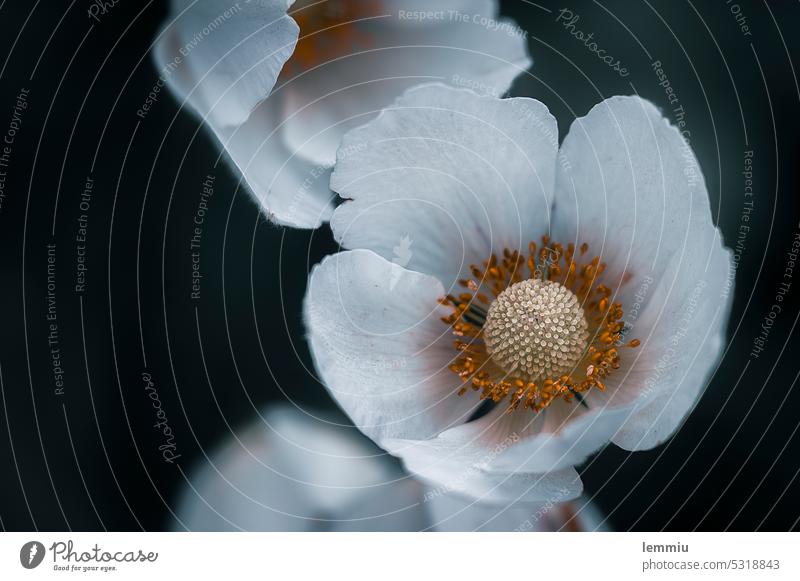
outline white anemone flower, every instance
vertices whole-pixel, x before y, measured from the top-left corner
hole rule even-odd
[[[475,503],[441,491],[426,490],[422,484],[402,471],[395,462],[354,429],[337,425],[334,419],[284,404],[270,407],[263,411],[259,420],[231,436],[228,441],[191,471],[178,499],[173,526],[174,530],[213,531],[245,530],[250,531],[513,531],[606,530],[601,513],[588,501],[531,505],[522,503],[509,507]]]
[[[403,458],[408,469],[426,479],[481,499],[543,501],[564,488],[576,497],[583,488],[575,467],[610,441],[629,451],[651,449],[670,437],[692,409],[721,355],[731,300],[732,259],[712,221],[704,179],[690,146],[651,103],[637,97],[609,97],[574,122],[559,149],[556,122],[542,103],[528,98],[499,99],[436,84],[413,88],[377,118],[345,135],[330,185],[344,200],[330,221],[336,240],[347,250],[326,258],[311,273],[305,308],[309,340],[321,380],[357,426],[383,448]]]
[[[408,87],[433,79],[477,88],[500,95],[506,91],[514,78],[530,66],[525,35],[512,21],[498,17],[498,0],[298,0],[254,0],[242,3],[225,0],[173,0],[171,14],[157,41],[153,54],[163,82],[199,115],[217,138],[235,169],[272,222],[291,226],[313,228],[328,220],[333,209],[328,182],[337,147],[343,134],[387,106]]]

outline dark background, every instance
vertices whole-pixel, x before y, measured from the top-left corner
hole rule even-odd
[[[87,17],[88,0],[0,3],[0,134],[5,132],[20,88],[29,88],[29,105],[15,140],[0,217],[0,367],[0,527],[6,530],[158,530],[170,526],[171,508],[193,462],[229,432],[247,423],[265,402],[290,397],[301,405],[334,407],[311,368],[300,313],[308,269],[336,247],[327,227],[315,232],[288,230],[265,223],[195,117],[181,110],[165,90],[144,121],[135,115],[158,78],[149,57],[150,44],[166,13],[165,3],[122,0],[96,23]],[[743,34],[726,0],[682,1],[523,2],[503,1],[503,10],[528,31],[534,67],[511,91],[543,100],[557,118],[562,135],[573,119],[607,96],[637,92],[673,113],[650,65],[660,59],[685,111],[691,142],[703,168],[714,214],[729,247],[737,244],[744,205],[744,151],[753,150],[754,206],[749,231],[742,241],[727,351],[702,400],[680,432],[666,445],[650,452],[631,454],[610,446],[583,467],[585,485],[617,530],[797,530],[800,513],[800,458],[797,321],[800,274],[794,283],[759,358],[748,355],[776,293],[792,239],[798,231],[798,142],[800,91],[792,59],[799,55],[797,2],[737,1],[752,35]],[[65,380],[64,395],[55,395],[47,336],[47,250],[48,243],[56,243],[57,319]],[[189,300],[191,264],[188,240],[204,177],[217,176],[202,241],[202,299]],[[619,78],[554,20],[564,6],[582,17],[578,26],[626,64],[631,76]],[[74,293],[78,205],[88,175],[95,183],[89,212],[86,291]],[[172,464],[162,461],[151,403],[142,388],[144,371],[150,373],[174,433],[179,459]]]

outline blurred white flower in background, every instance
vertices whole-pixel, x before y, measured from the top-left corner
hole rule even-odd
[[[298,227],[316,227],[329,219],[333,208],[329,183],[330,169],[342,134],[365,121],[409,87],[424,81],[438,80],[476,88],[499,95],[506,91],[514,78],[529,66],[525,33],[508,20],[499,18],[497,0],[322,0],[318,1],[254,0],[246,2],[173,0],[171,13],[159,37],[153,54],[162,79],[178,96],[205,120],[271,221]]]
[[[177,530],[210,531],[240,530],[255,531],[462,531],[485,530],[510,531],[605,530],[601,515],[588,501],[559,503],[557,497],[546,503],[502,506],[471,502],[444,491],[428,489],[402,471],[395,462],[354,429],[338,425],[333,420],[284,404],[267,408],[260,419],[237,434],[189,473],[187,485],[180,491],[173,528]]]
[[[321,379],[356,425],[383,448],[404,459],[406,468],[430,482],[489,502],[544,501],[563,490],[566,498],[577,497],[583,488],[575,467],[611,440],[626,450],[651,449],[672,435],[694,405],[721,354],[730,304],[731,257],[712,221],[704,178],[689,146],[652,104],[637,97],[613,97],[602,102],[573,124],[559,150],[557,123],[542,103],[528,98],[500,99],[435,84],[413,88],[377,118],[345,135],[330,185],[344,200],[330,219],[335,238],[347,251],[326,258],[311,274],[305,309],[310,344]],[[392,261],[395,246],[405,235],[414,240],[413,251],[404,267]]]

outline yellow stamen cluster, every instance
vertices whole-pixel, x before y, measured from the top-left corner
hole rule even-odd
[[[380,11],[381,3],[375,0],[360,0],[356,2],[337,0],[299,0],[293,5],[290,13],[300,28],[300,34],[293,55],[284,69],[285,73],[297,74],[327,61],[335,59],[360,49],[369,48],[372,44],[372,38],[364,32],[358,21],[362,19],[378,15]]]
[[[576,249],[572,243],[565,247],[543,235],[540,249],[532,241],[527,257],[515,250],[505,249],[502,260],[493,255],[481,265],[471,265],[472,278],[458,281],[465,291],[442,299],[442,304],[453,307],[453,313],[443,318],[457,337],[455,347],[460,352],[449,368],[465,382],[458,394],[463,395],[470,389],[481,392],[480,397],[497,403],[508,398],[510,412],[521,406],[539,412],[557,398],[570,402],[592,388],[605,390],[604,378],[620,366],[620,347],[638,347],[639,340],[622,343],[623,313],[620,303],[611,303],[611,289],[597,282],[606,265],[596,256],[587,261],[588,244]]]

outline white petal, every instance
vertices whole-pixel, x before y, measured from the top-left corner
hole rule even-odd
[[[173,0],[171,16],[160,36],[154,51],[156,65],[170,87],[200,115],[216,128],[241,124],[247,118],[258,103],[269,95],[284,64],[293,52],[299,30],[296,24],[286,13],[289,3],[285,0],[255,0],[238,4],[216,0],[196,2],[189,0]]]
[[[297,75],[284,88],[287,117],[291,117],[284,134],[292,150],[299,151],[317,164],[332,164],[339,141],[346,131],[365,122],[410,87],[423,82],[439,80],[456,85],[475,87],[496,96],[504,95],[514,78],[531,66],[524,34],[511,20],[497,17],[497,2],[473,1],[468,4],[449,0],[433,0],[425,2],[424,12],[429,18],[419,19],[419,10],[404,0],[391,0],[381,3],[382,14],[376,18],[366,19],[355,25],[364,39],[364,46],[355,46],[348,54]],[[325,32],[317,34],[323,42]]]
[[[563,144],[558,158],[567,162],[558,164],[555,222],[562,237],[589,242],[593,253],[599,253],[609,267],[603,281],[618,292],[614,298],[622,303],[630,329],[627,335],[641,339],[641,348],[624,352],[623,367],[610,378],[607,393],[591,393],[588,398],[591,405],[634,404],[638,407],[614,441],[627,449],[651,449],[671,435],[694,404],[720,354],[732,295],[729,252],[722,247],[721,234],[713,225],[706,188],[700,167],[689,145],[652,104],[637,97],[613,97],[594,107],[587,116],[575,122]]]
[[[222,2],[174,2],[172,17],[163,31],[154,51],[156,63],[168,86],[201,117],[225,151],[228,160],[243,177],[246,187],[258,201],[262,209],[273,222],[296,227],[314,228],[330,218],[332,210],[328,168],[318,168],[286,148],[283,137],[282,101],[276,97],[268,98],[283,64],[291,56],[298,33],[297,24],[286,14],[287,0],[261,0],[233,6]]]
[[[506,424],[497,419],[506,413],[500,407],[480,419],[445,431],[437,437],[425,440],[397,439],[383,440],[382,445],[393,454],[402,458],[407,469],[426,480],[439,492],[456,492],[484,502],[558,502],[577,497],[582,491],[581,482],[570,462],[562,461],[557,463],[546,453],[539,456],[544,469],[536,470],[516,462],[498,464],[497,460],[524,440],[524,436],[509,430]],[[546,424],[541,429],[541,442],[545,444],[549,438],[555,440],[550,449],[559,447],[558,435],[552,435],[557,426]]]
[[[597,105],[584,117],[574,122],[560,149],[556,183],[554,219],[555,234],[559,241],[588,242],[591,254],[599,254],[608,267],[604,281],[609,287],[618,291],[615,300],[621,301],[624,308],[634,303],[634,296],[643,281],[659,282],[674,255],[701,254],[707,260],[719,245],[720,236],[711,219],[708,196],[701,171],[693,152],[675,127],[671,126],[653,104],[639,97],[611,97]],[[651,298],[645,295],[642,306]]]
[[[269,219],[276,223],[295,227],[316,228],[329,219],[333,211],[332,202],[334,195],[329,188],[330,169],[312,164],[288,149],[280,136],[284,121],[277,110],[281,101],[273,95],[259,105],[247,121],[237,128],[225,128],[217,135],[232,163],[243,176],[248,187]]]
[[[475,399],[459,397],[456,393],[461,384],[459,378],[446,367],[455,356],[450,329],[439,319],[449,312],[436,301],[445,294],[442,285],[433,277],[404,269],[369,251],[357,250],[329,256],[311,272],[304,308],[311,348],[319,374],[330,392],[359,428],[380,444],[384,437],[426,438],[465,420],[478,403]]]
[[[421,490],[416,482],[406,477],[384,456],[355,431],[313,418],[293,407],[280,406],[265,411],[262,418],[234,437],[190,474],[187,488],[183,492],[176,512],[181,525],[191,530],[235,530],[272,531],[345,529],[351,530],[419,530],[427,521],[420,506]]]
[[[499,481],[509,474],[527,474],[531,477],[568,469],[582,462],[609,442],[630,415],[631,407],[596,408],[588,411],[575,404],[557,401],[541,414],[535,414],[526,410],[518,410],[509,415],[502,404],[480,419],[448,430],[433,439],[418,441],[396,439],[385,441],[384,446],[393,454],[402,457],[408,469],[448,488],[461,489],[462,481],[471,481],[473,473],[493,475]],[[469,494],[476,495],[471,489],[478,488],[473,486],[466,489]]]
[[[725,345],[726,329],[734,291],[729,284],[733,271],[730,251],[719,246],[709,262],[703,254],[673,259],[651,301],[643,311],[634,329],[644,332],[641,347],[629,354],[637,357],[625,379],[626,384],[619,388],[620,399],[636,403],[635,411],[614,439],[615,444],[629,450],[650,449],[660,444],[672,435],[693,408],[719,361]]]
[[[330,186],[348,201],[337,208],[330,223],[337,240],[347,248],[369,248],[391,261],[397,258],[396,247],[405,236],[411,240],[410,253],[400,257],[408,268],[437,276],[447,289],[469,265],[487,259],[492,252],[501,253],[504,248],[518,249],[547,230],[557,137],[556,123],[543,104],[531,99],[497,99],[439,85],[430,85],[414,88],[372,122],[347,134],[343,141]]]
[[[631,413],[631,407],[618,406],[604,408],[600,407],[587,411],[579,405],[557,401],[539,418],[523,409],[508,415],[501,407],[493,419],[495,425],[487,428],[490,416],[486,416],[484,426],[475,426],[476,430],[502,430],[507,434],[515,435],[520,439],[496,455],[489,463],[492,469],[507,471],[547,472],[580,464],[610,441]],[[556,419],[547,418],[548,415],[555,415]]]
[[[424,448],[424,441],[387,440],[384,445],[394,454],[400,455],[407,470],[428,483],[431,489],[426,495],[427,500],[433,494],[457,494],[486,503],[506,503],[511,502],[540,503],[555,499],[564,500],[575,498],[582,493],[583,487],[579,476],[573,467],[547,473],[505,472],[490,470],[486,466],[477,464],[466,464],[456,459],[448,458]]]

